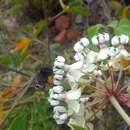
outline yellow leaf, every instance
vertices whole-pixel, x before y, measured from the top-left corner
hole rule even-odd
[[[30,45],[30,41],[27,37],[23,37],[16,43],[15,48],[14,50],[18,50],[18,51],[23,49],[24,48],[28,47]]]
[[[125,68],[129,66],[130,64],[130,59],[125,59],[123,58],[118,61],[120,65],[122,65],[123,68]]]

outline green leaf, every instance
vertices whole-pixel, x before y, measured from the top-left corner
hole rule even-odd
[[[27,123],[28,125],[27,121],[28,122],[27,118],[27,114],[23,112],[20,112],[22,113],[18,113],[20,114],[15,117],[17,118],[14,118],[8,129],[9,130],[27,130]]]
[[[92,26],[87,29],[86,33],[89,38],[91,38],[93,36],[98,34],[104,26],[102,24],[99,24]]]
[[[90,13],[88,6],[85,6],[81,4],[78,0],[75,0],[71,1],[71,0],[69,2],[69,8],[68,12],[76,14],[79,14],[83,16],[87,16],[91,14]]]
[[[130,20],[126,19],[122,19],[119,21],[114,21],[107,26],[113,29],[115,34],[117,35],[124,34],[128,35],[130,39]]]

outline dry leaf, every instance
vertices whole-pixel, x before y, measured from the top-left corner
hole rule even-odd
[[[68,29],[66,33],[67,40],[73,40],[81,36],[83,34],[81,32],[75,29]]]
[[[64,30],[57,35],[56,36],[54,39],[54,40],[56,43],[60,43],[64,40],[66,32],[66,30]]]
[[[70,17],[66,15],[63,15],[59,17],[55,20],[55,25],[57,30],[60,31],[62,31],[68,28],[69,28],[70,24]]]

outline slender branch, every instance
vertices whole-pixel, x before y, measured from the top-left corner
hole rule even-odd
[[[122,117],[124,120],[128,125],[129,127],[130,125],[130,118],[124,110],[120,105],[114,96],[111,96],[109,99],[112,104],[118,112]]]

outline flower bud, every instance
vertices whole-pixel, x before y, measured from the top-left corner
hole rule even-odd
[[[56,123],[59,125],[64,124],[65,121],[64,120],[56,119]]]
[[[63,94],[54,94],[50,95],[50,98],[58,100],[61,100],[63,96],[61,95]]]
[[[105,39],[103,35],[104,34],[98,34],[98,37],[99,43],[105,43]]]
[[[53,71],[55,75],[63,75],[64,73],[65,72],[61,69],[58,69]]]
[[[74,46],[74,50],[77,52],[81,52],[84,48],[80,43],[81,42],[77,42]]]
[[[60,102],[57,100],[51,99],[49,98],[48,100],[51,106],[55,106],[59,105]]]
[[[80,39],[81,43],[84,47],[87,47],[89,44],[89,40],[88,39],[84,37],[85,38],[82,38]]]
[[[119,45],[120,41],[119,40],[119,36],[115,36],[111,39],[111,43],[114,47],[115,46]]]
[[[55,93],[60,93],[64,90],[63,86],[55,86],[54,85],[53,90]]]
[[[55,85],[61,85],[61,82],[58,80],[54,80],[53,83]]]
[[[105,39],[105,41],[109,41],[110,38],[108,33],[103,33],[103,35]]]
[[[127,44],[129,41],[129,37],[126,35],[122,34],[120,37],[120,43],[123,44]]]
[[[60,75],[56,74],[55,76],[54,74],[54,79],[61,80],[63,79],[63,75]]]
[[[59,117],[60,120],[66,120],[67,118],[67,113],[63,113],[65,114],[61,114]]]
[[[54,64],[55,67],[62,68],[64,67],[64,62],[55,61]]]
[[[65,58],[61,56],[57,56],[55,60],[61,62],[65,63],[63,62],[65,62]]]
[[[66,108],[63,106],[55,106],[53,109],[54,112],[63,113],[67,112],[66,111]]]
[[[97,45],[96,46],[99,44],[97,37],[98,36],[93,36],[91,40],[92,40],[93,45]]]

